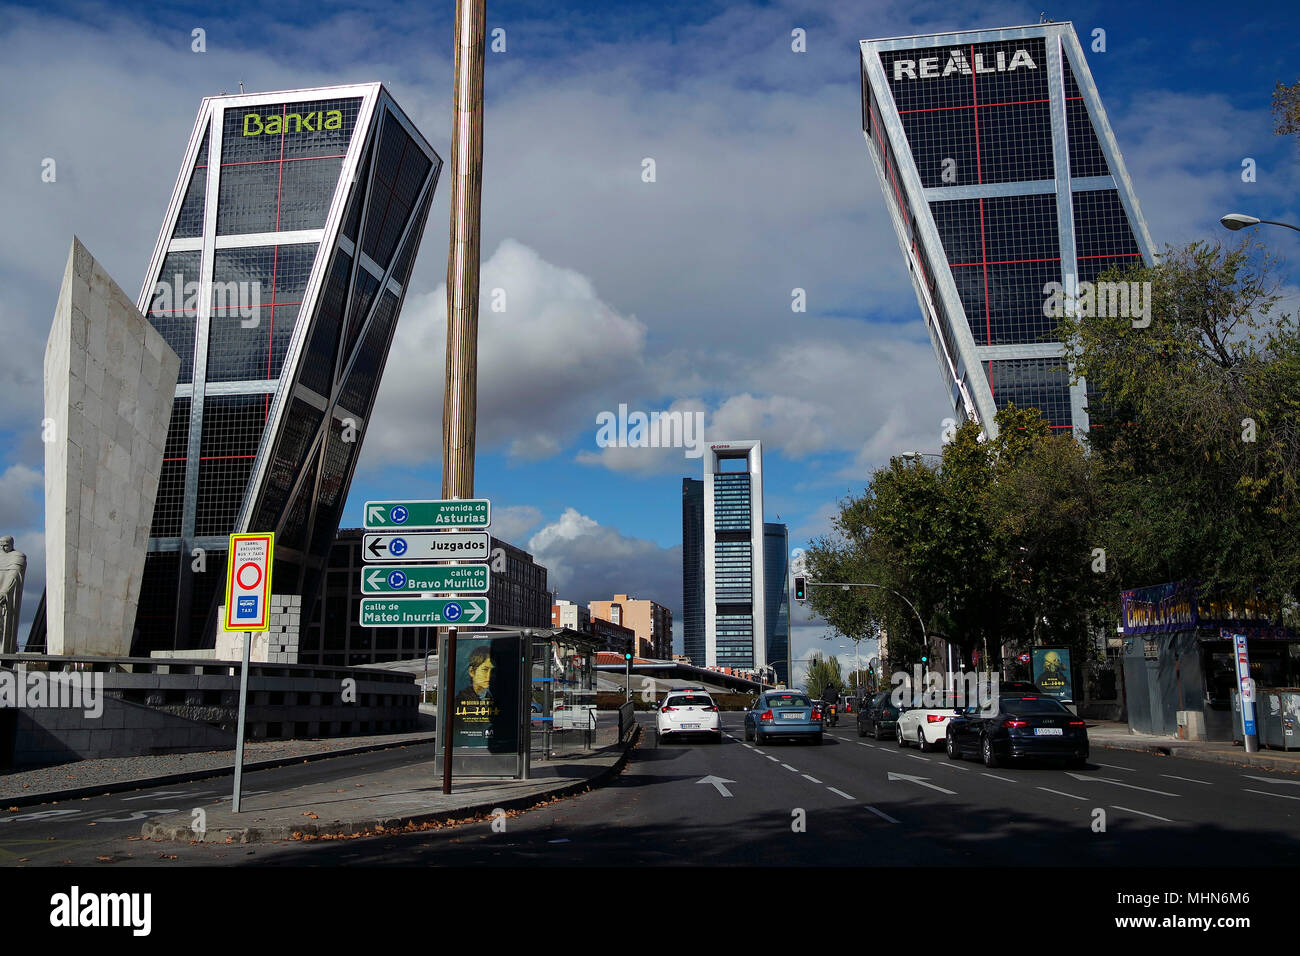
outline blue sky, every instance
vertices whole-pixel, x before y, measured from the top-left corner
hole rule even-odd
[[[584,602],[624,590],[680,609],[680,477],[699,477],[700,463],[678,451],[602,453],[595,443],[597,413],[629,409],[703,411],[708,439],[762,438],[765,448],[767,517],[789,523],[793,548],[828,530],[835,503],[899,450],[937,450],[947,401],[860,133],[856,44],[861,38],[1036,23],[1042,4],[903,2],[854,3],[489,3],[488,28],[505,30],[506,52],[487,54],[482,288],[508,290],[508,312],[482,315],[478,494],[494,500],[495,530],[546,562],[563,597]],[[30,619],[43,582],[41,358],[69,242],[75,232],[133,298],[138,293],[200,99],[213,93],[383,80],[446,160],[450,157],[452,3],[394,4],[12,4],[0,16],[0,79],[14,95],[0,103],[1,142],[0,327],[7,339],[0,360],[0,524],[33,559],[23,617]],[[1300,221],[1300,144],[1271,135],[1271,88],[1300,73],[1300,16],[1281,7],[1253,21],[1237,5],[1101,3],[1047,10],[1057,20],[1071,19],[1086,50],[1100,27],[1107,49],[1087,56],[1156,245],[1227,236],[1215,221],[1228,210]],[[445,177],[434,205],[344,522],[357,525],[366,497],[437,497],[448,197]],[[797,618],[796,655],[825,647],[823,626]],[[1300,244],[1277,229],[1263,235],[1288,261],[1282,272],[1292,283]],[[58,182],[40,182],[43,158],[58,160]],[[791,313],[791,289],[806,289],[808,312]],[[791,52],[790,31],[807,30],[807,53]],[[1241,181],[1241,161],[1256,160],[1256,182]],[[207,52],[191,51],[193,29],[205,30]],[[640,179],[645,157],[656,160],[656,182]]]

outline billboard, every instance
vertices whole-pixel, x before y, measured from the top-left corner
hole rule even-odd
[[[1074,700],[1070,661],[1070,651],[1066,648],[1033,648],[1032,653],[1032,669],[1033,681],[1045,695],[1062,702],[1070,702]]]
[[[456,749],[490,753],[515,754],[519,750],[520,658],[520,637],[463,637],[457,640],[452,688],[453,696],[453,745]]]

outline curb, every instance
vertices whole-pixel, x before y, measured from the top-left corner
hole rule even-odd
[[[63,790],[0,797],[0,803],[7,807],[21,807],[110,794],[178,783],[196,782],[220,776],[232,775],[234,771],[233,759],[230,765],[223,767],[191,770],[176,773]],[[402,741],[367,745],[291,757],[278,757],[244,764],[244,772],[270,769],[344,756],[357,755],[376,751],[437,742],[436,733],[426,737]]]
[[[498,808],[506,811],[528,809],[540,801],[565,798],[605,784],[610,779],[621,773],[641,735],[639,724],[618,759],[589,778],[502,801],[489,801],[456,808],[414,813],[392,817],[350,820],[336,820],[326,824],[309,824],[223,827],[205,831],[203,840],[195,840],[196,835],[190,825],[162,823],[160,818],[144,822],[141,831],[141,838],[157,842],[173,842],[219,844],[241,844],[292,841],[295,835],[362,835],[402,829],[411,824],[446,821],[489,814]]]
[[[1205,749],[1176,742],[1161,744],[1136,741],[1094,741],[1093,746],[1104,749],[1144,752],[1243,767],[1249,767],[1293,773],[1300,773],[1300,760],[1284,757],[1276,757],[1266,754],[1227,753]]]

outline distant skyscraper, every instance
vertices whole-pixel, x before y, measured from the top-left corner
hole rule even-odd
[[[761,441],[751,440],[711,444],[704,455],[704,513],[705,665],[756,668],[767,664],[767,617],[765,582],[762,465]]]
[[[181,358],[139,601],[133,652],[214,645],[215,609],[223,590],[229,533],[275,531],[274,592],[302,596],[303,613],[310,613],[339,522],[442,164],[441,159],[379,83],[204,99],[137,306]]]
[[[684,478],[682,488],[683,604],[683,653],[693,664],[703,665],[705,658],[704,517],[704,480]]]
[[[862,121],[868,146],[957,418],[977,420],[992,435],[995,411],[1009,403],[1039,409],[1054,429],[1088,428],[1086,382],[1072,387],[1055,319],[1046,313],[1049,282],[1070,291],[1110,267],[1152,262],[1151,245],[1138,203],[1076,35],[1068,22],[1011,28],[861,41]]]
[[[767,629],[766,634],[766,662],[775,669],[777,680],[789,686],[790,666],[789,562],[788,529],[784,523],[764,523],[765,604]]]

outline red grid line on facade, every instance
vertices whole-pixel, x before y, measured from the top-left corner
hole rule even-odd
[[[1060,261],[1060,257],[1052,257],[1048,258],[987,261],[980,261],[960,263],[950,263],[950,267],[954,268],[984,265],[1018,264],[1044,262]]]
[[[1050,98],[1002,102],[998,103],[962,105],[932,108],[919,108],[899,111],[900,115],[914,113],[986,108],[991,108],[1015,105],[1021,105],[1043,103],[1050,103]]]
[[[231,162],[221,164],[222,168],[235,166],[305,161],[332,158],[345,158],[345,154],[331,154],[329,155],[303,157],[293,157],[286,159]]]
[[[272,302],[271,300],[270,311],[268,342],[268,357],[266,377],[270,379],[271,375],[272,358],[274,335],[275,292],[278,272],[278,245],[273,248]]]
[[[1078,259],[1099,259],[1108,258],[1131,257],[1140,257],[1142,254],[1139,252],[1135,253],[1123,253],[1101,254],[1097,254],[1085,256],[1077,256]]]

